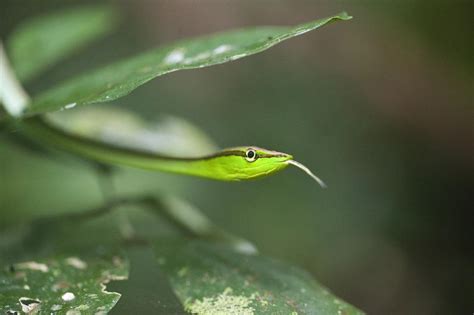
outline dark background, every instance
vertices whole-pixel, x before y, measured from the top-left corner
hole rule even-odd
[[[277,176],[253,182],[226,183],[127,169],[117,175],[117,184],[121,193],[171,192],[193,202],[222,227],[255,243],[262,253],[302,266],[338,295],[371,314],[471,314],[474,310],[474,264],[472,252],[473,122],[473,1],[152,1],[113,1],[123,11],[123,21],[117,33],[70,58],[27,86],[28,91],[34,94],[81,71],[175,40],[244,26],[295,24],[347,10],[355,18],[351,21],[333,24],[282,44],[263,53],[231,63],[194,71],[179,72],[154,80],[122,99],[116,104],[149,117],[170,114],[188,119],[209,133],[222,147],[251,144],[292,153],[297,159],[313,168],[330,186],[324,191],[297,170],[288,170]],[[0,137],[0,230],[34,217],[91,207],[101,201],[94,173],[80,162],[51,159],[25,151]],[[0,34],[3,40],[18,22],[30,16],[77,4],[77,1],[2,1],[0,9]]]

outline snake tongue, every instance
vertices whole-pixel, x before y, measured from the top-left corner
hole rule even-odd
[[[309,168],[298,162],[294,160],[288,160],[287,163],[293,165],[302,170],[314,179],[322,188],[326,188],[327,187],[325,183],[312,172]]]

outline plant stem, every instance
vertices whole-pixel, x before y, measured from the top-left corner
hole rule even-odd
[[[180,199],[173,197],[165,197],[161,198],[154,196],[132,196],[128,197],[114,198],[97,208],[40,219],[33,224],[34,228],[28,240],[30,244],[32,239],[36,239],[39,230],[44,229],[50,231],[50,226],[64,226],[64,224],[75,224],[97,218],[123,206],[141,205],[145,209],[158,216],[167,220],[171,225],[175,227],[184,235],[189,238],[197,238],[226,243],[235,250],[244,254],[254,254],[258,251],[251,242],[227,232],[223,230],[214,224],[195,207]],[[134,233],[130,235],[122,235],[126,241],[139,240],[139,236]]]

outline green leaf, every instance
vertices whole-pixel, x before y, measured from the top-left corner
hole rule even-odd
[[[13,66],[19,79],[23,81],[31,79],[69,54],[111,31],[117,24],[117,13],[109,7],[105,6],[88,6],[69,9],[29,20],[20,25],[11,35],[7,44],[9,54]]]
[[[305,33],[337,20],[350,20],[349,16],[344,12],[334,16],[291,27],[257,27],[241,30],[226,32],[189,40],[185,40],[160,48],[142,54],[89,73],[82,75],[46,92],[35,98],[26,111],[26,115],[30,115],[53,111],[63,108],[71,108],[77,105],[81,105],[111,101],[126,95],[141,85],[156,77],[178,70],[199,68],[223,63],[242,58],[265,50],[285,40]]]
[[[202,156],[216,151],[217,147],[212,139],[202,130],[185,119],[171,116],[162,116],[157,119],[145,119],[130,111],[110,106],[102,107],[83,107],[73,111],[65,111],[57,112],[47,115],[49,121],[59,127],[77,135],[93,139],[110,144],[137,150],[172,156]]]
[[[265,257],[257,256],[242,255],[221,246],[213,245],[199,241],[195,241],[179,245],[161,244],[156,247],[159,262],[163,271],[167,274],[176,294],[184,305],[186,310],[194,314],[300,314],[332,314],[363,314],[362,312],[338,298],[319,284],[307,273],[299,269]]]
[[[106,292],[104,284],[112,280],[119,280],[126,279],[128,274],[128,264],[120,256],[85,258],[73,257],[53,257],[43,260],[18,263],[2,270],[0,274],[0,313],[7,314],[35,313],[48,314],[52,313],[71,314],[89,313],[94,314],[105,314],[113,307],[120,297],[120,293]]]

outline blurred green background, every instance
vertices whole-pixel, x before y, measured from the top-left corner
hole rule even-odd
[[[263,180],[241,183],[225,183],[129,169],[121,170],[115,177],[121,193],[173,193],[194,203],[220,226],[255,243],[262,253],[302,266],[339,296],[370,314],[467,314],[473,312],[474,280],[472,241],[472,198],[474,156],[473,135],[473,1],[258,1],[149,1],[114,1],[124,15],[118,32],[75,55],[26,86],[32,95],[77,73],[174,40],[245,26],[295,24],[347,10],[354,18],[351,22],[338,23],[284,43],[261,54],[215,67],[175,73],[152,81],[128,96],[119,100],[116,105],[150,117],[168,114],[185,118],[208,132],[222,147],[251,144],[290,153],[316,171],[330,187],[324,191],[296,168]],[[18,222],[50,214],[86,209],[102,203],[96,177],[87,165],[73,158],[64,157],[53,159],[20,148],[2,136],[0,140],[0,233]],[[0,37],[5,38],[22,19],[85,1],[2,1],[0,12]]]

